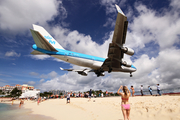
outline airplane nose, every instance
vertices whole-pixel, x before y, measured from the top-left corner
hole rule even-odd
[[[137,70],[135,66],[133,65],[131,65],[131,68],[134,68],[136,72],[136,70]]]

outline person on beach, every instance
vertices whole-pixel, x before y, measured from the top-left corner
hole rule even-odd
[[[88,101],[92,100],[91,99],[92,90],[90,89],[88,98],[90,99]]]
[[[106,89],[106,97],[108,97],[108,91]]]
[[[102,91],[101,96],[103,99],[103,93]]]
[[[67,96],[67,103],[69,103],[70,103],[70,93],[68,93]],[[69,101],[69,102],[68,102],[68,101]]]
[[[37,104],[38,106],[41,100],[41,98],[40,95],[37,101]]]
[[[124,120],[130,120],[130,103],[128,102],[129,98],[131,95],[131,94],[128,88],[126,87],[128,86],[120,86],[120,87],[117,92],[117,94],[119,94],[120,95],[122,100],[121,105],[122,112],[124,117]],[[123,92],[119,92],[122,88]]]
[[[159,84],[157,84],[157,85],[157,92],[161,97],[160,88]]]
[[[151,95],[152,95],[152,90],[150,86],[148,86],[148,89]]]
[[[143,93],[143,86],[142,84],[140,88],[141,94],[141,96],[145,95]]]
[[[24,102],[21,98],[20,101],[19,108],[21,108],[21,105],[25,103]]]
[[[133,87],[134,86],[131,86],[132,94],[133,97],[136,96],[134,95],[135,91]]]

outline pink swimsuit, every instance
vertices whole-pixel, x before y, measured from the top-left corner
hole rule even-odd
[[[123,108],[127,110],[130,109],[130,104],[123,104],[123,106],[122,104]]]

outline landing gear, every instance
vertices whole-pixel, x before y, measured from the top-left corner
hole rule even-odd
[[[99,75],[101,74],[97,74],[97,77],[101,76]]]
[[[101,76],[105,76],[103,69],[102,69],[95,71],[95,73],[97,76],[97,77]]]
[[[130,75],[131,78],[133,76],[131,72]]]
[[[109,67],[109,69],[108,73],[111,73],[112,69],[112,68]]]

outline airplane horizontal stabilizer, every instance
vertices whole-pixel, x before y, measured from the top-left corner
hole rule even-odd
[[[44,53],[34,50],[34,51],[30,53],[33,55],[46,55]]]
[[[72,69],[64,69],[60,67],[61,70],[67,71],[71,71],[78,72],[87,70],[89,71],[91,70],[86,69],[82,70]]]
[[[89,69],[80,70],[70,69],[64,69],[60,67],[61,70],[68,71],[73,71],[78,73],[79,74],[84,75],[82,76],[87,76],[88,74],[88,72],[93,72],[93,70]]]

